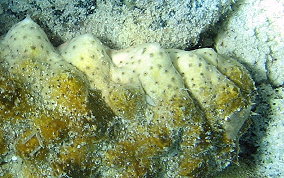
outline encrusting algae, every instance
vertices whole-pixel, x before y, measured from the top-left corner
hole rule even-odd
[[[112,50],[102,44],[97,38],[90,34],[82,35],[62,45],[57,49],[52,46],[42,29],[28,17],[14,26],[6,35],[0,44],[1,51],[0,56],[1,67],[0,86],[0,176],[13,177],[88,177],[92,176],[105,177],[202,177],[211,175],[221,170],[237,159],[238,138],[241,134],[241,128],[249,115],[254,84],[247,71],[242,65],[232,59],[225,58],[217,54],[211,49],[200,49],[192,51],[185,51],[173,49],[163,49],[157,44],[145,44],[122,50]]]

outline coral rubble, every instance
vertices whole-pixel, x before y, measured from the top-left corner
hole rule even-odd
[[[183,176],[196,177],[208,176],[224,168],[233,161],[237,161],[238,147],[238,138],[245,129],[243,125],[250,112],[254,84],[245,68],[234,60],[220,56],[211,49],[202,49],[191,51],[185,51],[174,49],[163,49],[157,44],[145,44],[121,50],[113,50],[103,45],[97,38],[90,34],[83,35],[63,44],[58,48],[54,48],[41,28],[28,17],[11,29],[0,43],[0,60],[1,64],[0,87],[0,142],[0,176],[41,177],[45,176],[58,177],[86,177],[90,176],[109,177],[179,177]]]

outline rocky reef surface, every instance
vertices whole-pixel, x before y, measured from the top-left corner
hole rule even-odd
[[[219,27],[215,41],[215,47],[218,53],[238,59],[243,64],[244,64],[251,73],[256,85],[258,94],[255,100],[256,104],[253,110],[256,114],[251,116],[253,123],[251,128],[241,140],[244,153],[243,157],[252,161],[255,165],[255,170],[263,177],[284,177],[284,159],[283,140],[284,134],[283,130],[284,114],[284,51],[284,23],[283,19],[284,15],[284,1],[278,0],[240,0],[232,7],[233,11],[228,14],[228,18],[225,19]]]
[[[284,58],[283,60],[284,52],[284,38],[283,27],[284,23],[282,19],[284,15],[283,11],[284,7],[283,1],[275,0],[260,0],[256,1],[252,0],[246,0],[246,3],[240,2],[234,5],[235,10],[231,14],[231,18],[223,22],[222,30],[219,31],[217,36],[215,45],[218,52],[222,54],[235,57],[248,66],[252,72],[254,78],[256,82],[269,81],[272,85],[277,86],[284,85]]]
[[[229,10],[235,0],[212,0],[208,1],[200,0],[157,1],[153,0],[148,1],[140,0],[47,0],[43,1],[33,0],[0,0],[0,14],[2,8],[2,15],[0,15],[0,25],[3,29],[0,29],[0,35],[12,27],[11,26],[24,18],[28,14],[45,29],[50,38],[53,43],[59,44],[63,41],[69,40],[81,34],[88,33],[92,33],[110,47],[119,49],[150,42],[157,42],[164,48],[176,48],[183,49],[195,46],[198,42],[201,34],[210,28],[223,15]]]
[[[226,167],[231,163],[238,161],[238,139],[247,128],[247,119],[251,109],[253,93],[255,89],[254,84],[247,70],[235,60],[219,55],[212,49],[207,48],[190,51],[163,48],[157,43],[143,44],[120,50],[114,50],[104,45],[94,36],[90,34],[81,35],[61,45],[57,48],[53,47],[44,31],[28,17],[11,28],[0,43],[0,118],[0,175],[6,177],[87,177],[91,176],[106,177],[201,177],[210,176]]]

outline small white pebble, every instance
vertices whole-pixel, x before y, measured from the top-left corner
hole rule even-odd
[[[11,160],[14,162],[18,160],[19,159],[15,156],[12,156]]]

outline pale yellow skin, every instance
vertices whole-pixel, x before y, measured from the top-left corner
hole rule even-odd
[[[144,44],[126,49],[118,50],[112,50],[105,46],[95,37],[91,34],[86,34],[75,38],[63,44],[57,49],[52,46],[42,29],[30,19],[28,17],[11,29],[1,42],[0,61],[4,64],[0,68],[3,73],[0,83],[4,93],[0,101],[0,116],[4,118],[0,124],[8,128],[13,127],[21,127],[18,132],[19,137],[12,135],[4,139],[4,135],[8,130],[0,130],[0,140],[3,140],[5,148],[11,145],[16,145],[14,150],[4,149],[0,154],[15,155],[23,159],[24,163],[18,173],[6,171],[7,175],[22,176],[40,175],[48,174],[54,177],[66,174],[76,176],[76,171],[88,175],[99,173],[104,177],[141,177],[147,175],[157,176],[161,174],[159,170],[163,170],[163,174],[178,177],[186,176],[195,177],[208,175],[227,166],[237,155],[237,140],[240,134],[240,130],[250,111],[251,99],[251,94],[254,89],[254,85],[248,73],[243,66],[234,60],[221,57],[211,49],[202,49],[191,51],[186,51],[174,49],[163,49],[157,44]],[[8,96],[17,94],[18,99],[14,101]],[[6,98],[10,99],[10,104],[5,104]],[[8,106],[15,108],[8,111]],[[38,166],[30,168],[34,163]],[[3,81],[10,81],[6,85]]]

